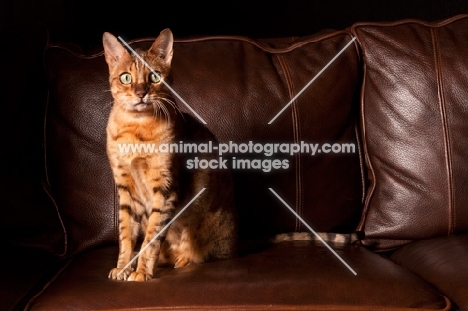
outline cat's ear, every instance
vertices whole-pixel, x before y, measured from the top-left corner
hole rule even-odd
[[[103,33],[103,42],[105,59],[109,66],[111,68],[115,67],[123,57],[129,55],[127,51],[124,47],[118,40],[115,36],[107,32]]]
[[[171,63],[173,52],[173,35],[170,29],[164,29],[152,45],[147,54],[158,57],[162,59],[166,65],[170,65]]]

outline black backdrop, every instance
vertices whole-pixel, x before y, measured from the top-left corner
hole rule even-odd
[[[326,0],[322,1],[312,0],[284,0],[280,2],[251,0],[206,2],[202,1],[134,0],[121,1],[97,0],[1,0],[0,9],[0,27],[7,27],[25,25],[44,24],[50,29],[52,41],[67,41],[91,46],[100,45],[102,32],[109,31],[117,34],[127,39],[156,36],[162,28],[170,27],[178,38],[195,35],[240,35],[258,38],[307,35],[315,33],[323,29],[343,29],[358,21],[391,21],[408,18],[416,18],[430,21],[443,19],[457,14],[468,13],[468,0],[348,0]]]

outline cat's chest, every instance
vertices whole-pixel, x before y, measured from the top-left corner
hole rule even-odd
[[[162,165],[169,160],[170,156],[168,153],[160,152],[162,146],[169,145],[173,143],[175,136],[171,127],[149,122],[145,123],[118,123],[114,122],[108,124],[107,133],[107,144],[108,152],[122,165],[126,165],[130,166],[138,159],[144,158],[152,161],[152,163]]]
[[[110,125],[108,129],[109,139],[120,143],[125,142],[138,143],[142,144],[147,143],[168,143],[172,141],[174,137],[172,128],[169,126],[161,125],[154,122],[138,123],[134,123],[122,124],[114,124]]]
[[[136,192],[135,195],[143,201],[148,203],[151,197],[153,187],[168,188],[170,184],[171,170],[173,159],[173,154],[166,152],[160,152],[161,145],[170,145],[174,139],[174,135],[169,128],[148,128],[149,125],[144,126],[135,124],[127,125],[113,126],[117,124],[109,123],[107,131],[107,150],[110,161],[117,183],[127,185],[132,184]],[[151,185],[150,182],[157,181],[158,185]]]

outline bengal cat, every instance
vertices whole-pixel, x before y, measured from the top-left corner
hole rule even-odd
[[[233,205],[232,181],[228,170],[187,170],[185,154],[166,152],[134,152],[122,153],[119,144],[170,144],[182,141],[195,143],[215,141],[215,137],[191,117],[179,111],[165,83],[169,79],[173,49],[173,34],[167,29],[162,32],[147,51],[136,50],[141,59],[127,50],[111,33],[103,33],[104,56],[109,68],[109,78],[113,104],[107,124],[107,153],[119,196],[119,251],[117,267],[110,271],[108,278],[131,281],[144,281],[152,278],[155,265],[162,261],[172,263],[176,268],[188,265],[235,257],[237,249],[237,239],[236,216]],[[161,229],[172,221],[176,213],[203,188],[207,189],[162,233]],[[136,267],[129,266],[123,269],[131,261],[139,236],[143,237],[141,248],[147,247],[138,258]],[[210,160],[214,155],[204,153],[199,155],[189,155]],[[151,69],[140,60],[145,61]]]

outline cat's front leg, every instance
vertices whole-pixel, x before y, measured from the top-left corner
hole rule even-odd
[[[127,280],[130,281],[146,281],[152,279],[155,265],[156,265],[160,252],[162,243],[163,243],[167,234],[167,225],[172,220],[174,212],[174,208],[175,194],[165,195],[160,191],[155,191],[153,203],[149,218],[144,240],[142,244],[142,251],[138,260],[138,263],[136,271],[130,274]]]
[[[136,204],[135,203],[130,194],[129,187],[120,184],[116,187],[118,188],[120,205],[119,216],[119,254],[117,262],[117,267],[112,269],[109,273],[108,278],[116,280],[126,280],[133,270],[131,266],[126,267],[131,260],[139,228],[139,222],[132,218],[137,217],[132,208],[132,204]]]

